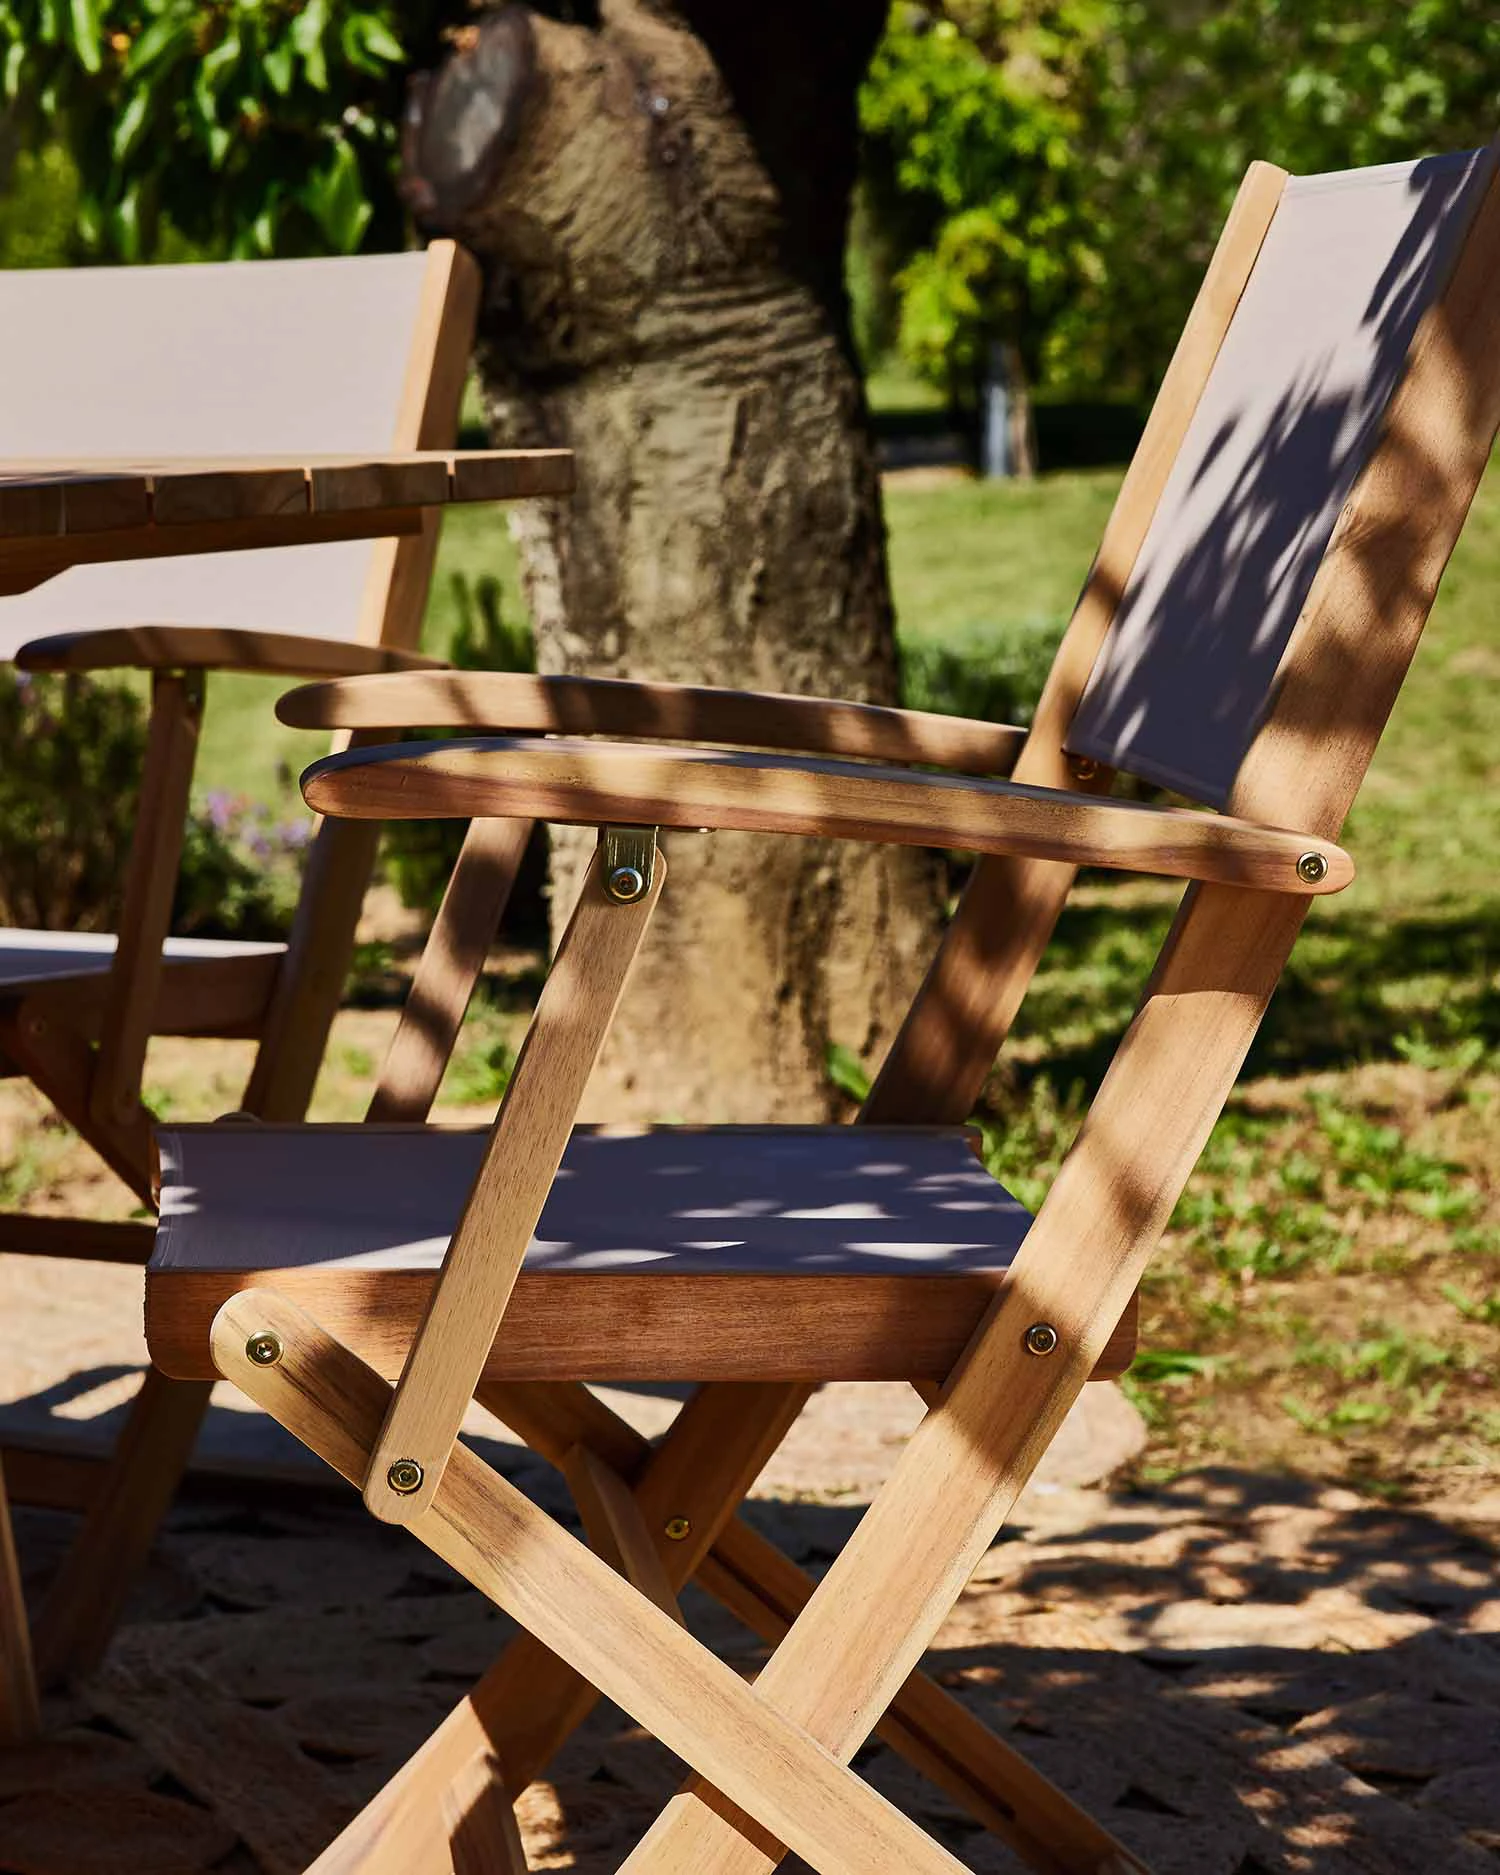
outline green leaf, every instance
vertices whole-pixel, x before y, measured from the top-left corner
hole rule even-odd
[[[95,0],[69,0],[68,9],[69,38],[81,65],[91,74],[97,74],[103,67],[102,22]]]
[[[329,24],[329,0],[312,0],[298,13],[292,24],[289,37],[302,58],[307,82],[317,91],[327,91],[329,84],[328,70],[323,40]]]
[[[141,257],[141,204],[139,187],[132,187],[109,213],[109,223],[112,242],[120,256],[126,263],[136,263]]]
[[[177,58],[192,46],[190,15],[181,12],[160,16],[147,26],[133,44],[123,67],[123,76],[127,81],[135,78],[170,54]]]
[[[263,68],[269,82],[276,93],[284,98],[291,90],[294,79],[294,49],[290,36],[283,38],[264,55]]]
[[[339,137],[334,142],[328,165],[308,178],[301,197],[335,252],[350,253],[356,250],[373,212],[366,195],[357,156],[347,141]]]
[[[142,88],[131,94],[114,125],[111,137],[111,152],[116,164],[123,168],[128,162],[138,146],[149,119],[153,97],[150,89]]]
[[[825,1071],[830,1082],[848,1097],[862,1103],[870,1092],[870,1078],[857,1056],[843,1044],[829,1044],[825,1057]]]
[[[23,42],[15,41],[7,47],[4,58],[3,73],[3,94],[7,102],[14,102],[19,95],[27,56],[27,48]]]

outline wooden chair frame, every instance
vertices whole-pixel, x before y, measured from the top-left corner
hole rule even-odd
[[[841,1555],[816,1587],[735,1519],[738,1502],[806,1398],[799,1386],[706,1386],[652,1450],[577,1384],[486,1387],[480,1396],[570,1477],[594,1555],[454,1441],[625,976],[661,887],[662,871],[619,904],[596,858],[425,1317],[394,1387],[268,1284],[241,1291],[220,1308],[211,1333],[214,1365],[357,1486],[375,1515],[404,1524],[519,1622],[524,1631],[457,1711],[314,1866],[318,1872],[524,1868],[507,1807],[602,1690],[692,1766],[693,1776],[622,1866],[631,1871],[767,1871],[789,1847],[821,1871],[955,1870],[962,1866],[847,1768],[874,1728],[1042,1871],[1139,1870],[1141,1863],[917,1671],[919,1662],[1092,1369],[1135,1289],[1238,1073],[1311,902],[1306,878],[1236,883],[1202,855],[1141,1003],[1003,1288]],[[1500,424],[1500,190],[1491,171],[1460,256],[1417,333],[1381,436],[1345,508],[1278,671],[1272,708],[1240,769],[1228,811],[1256,829],[1303,827],[1310,842],[1335,842],[1404,676]],[[984,857],[861,1119],[910,1124],[963,1117],[1002,1043],[1074,876],[1068,850]],[[1103,790],[1107,776],[1070,772],[1064,739],[1175,455],[1275,211],[1286,175],[1257,163],[1241,189],[1015,772],[1024,784],[1075,793]],[[526,772],[512,785],[503,753],[489,773],[398,756],[414,812],[517,814],[532,797]],[[778,1647],[749,1688],[679,1626],[673,1595],[693,1573]],[[388,812],[376,766],[321,770],[311,793],[331,812]],[[572,818],[587,819],[599,797],[582,774],[571,789]],[[865,837],[900,838],[877,814]],[[1071,852],[1093,857],[1084,821]]]
[[[75,672],[134,667],[151,673],[152,699],[140,805],[126,873],[118,947],[108,973],[54,982],[0,1000],[0,1063],[25,1074],[145,1205],[154,1205],[152,1117],[141,1096],[148,1039],[161,1033],[259,1038],[242,1108],[267,1119],[298,1119],[307,1107],[347,973],[360,910],[374,865],[378,828],[328,820],[316,833],[285,952],[178,962],[163,956],[186,822],[207,670],[242,671],[312,677],[433,667],[416,651],[439,537],[440,510],[406,505],[435,474],[446,490],[453,465],[412,456],[389,463],[400,533],[375,541],[355,641],[323,640],[278,633],[187,627],[117,628],[35,640],[16,660],[25,670]],[[84,1522],[38,1621],[35,1659],[45,1681],[89,1665],[102,1649],[183,1474],[208,1405],[208,1385],[171,1381],[149,1368],[114,1456],[101,1467],[46,1480],[51,1502],[85,1485]],[[479,269],[456,243],[430,246],[392,449],[407,452],[442,450],[454,440],[478,305]],[[0,1216],[0,1250],[145,1263],[154,1226]],[[340,507],[331,458],[321,493],[329,507]],[[279,481],[265,498],[285,503]],[[215,481],[211,463],[196,480]]]

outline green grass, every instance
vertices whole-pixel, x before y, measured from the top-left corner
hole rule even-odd
[[[266,801],[296,801],[296,778],[308,764],[326,752],[328,738],[283,727],[274,721],[272,710],[276,697],[289,687],[285,680],[241,675],[217,675],[210,678],[196,783],[198,795],[217,789]],[[488,576],[500,580],[506,617],[519,618],[524,613],[517,560],[501,506],[472,506],[446,514],[423,640],[424,648],[442,656],[450,643],[461,614],[453,583],[459,579],[474,584]]]

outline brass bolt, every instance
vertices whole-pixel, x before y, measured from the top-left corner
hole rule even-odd
[[[1024,1337],[1024,1344],[1027,1351],[1033,1355],[1042,1356],[1050,1355],[1058,1347],[1059,1337],[1055,1328],[1047,1323],[1035,1323],[1027,1330]]]
[[[388,1470],[387,1481],[391,1491],[401,1495],[410,1495],[419,1490],[423,1482],[424,1474],[422,1466],[413,1459],[401,1459],[392,1463]]]
[[[689,1536],[691,1529],[690,1521],[684,1516],[675,1516],[665,1521],[664,1532],[668,1539],[674,1541],[683,1541]]]
[[[249,1361],[258,1366],[267,1367],[279,1363],[283,1356],[283,1344],[277,1335],[268,1331],[262,1331],[250,1336],[246,1343],[245,1352]]]
[[[646,889],[646,882],[643,874],[638,868],[628,865],[621,865],[614,868],[607,877],[606,890],[609,897],[617,903],[626,904],[633,903],[643,895]]]
[[[1328,862],[1325,856],[1316,852],[1308,852],[1300,856],[1296,865],[1297,874],[1305,884],[1319,884],[1328,874]]]
[[[1096,778],[1099,771],[1098,763],[1092,758],[1084,756],[1069,756],[1067,765],[1075,779],[1081,782],[1087,782]]]

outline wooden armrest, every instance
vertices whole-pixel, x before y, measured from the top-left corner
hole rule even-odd
[[[292,676],[327,676],[443,669],[442,662],[417,653],[353,641],[328,640],[293,634],[207,627],[141,626],[109,628],[50,636],[30,641],[16,655],[17,666],[32,672],[87,671],[124,668],[230,670]]]
[[[295,727],[385,730],[467,728],[479,731],[611,736],[792,750],[881,761],[929,765],[978,774],[1008,774],[1025,739],[1025,730],[975,720],[818,698],[583,677],[441,671],[369,679],[358,677],[310,686],[288,693],[276,705],[279,719]]]
[[[1210,813],[1100,798],[1020,784],[794,757],[606,743],[496,738],[357,749],[318,761],[302,776],[303,797],[319,813],[352,818],[505,817],[592,824],[633,823],[675,828],[727,828],[1003,853],[1304,894],[1340,891],[1355,875],[1350,856],[1330,841]]]

